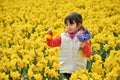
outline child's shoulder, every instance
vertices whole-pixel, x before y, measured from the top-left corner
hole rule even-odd
[[[62,33],[60,34],[63,35],[67,34],[68,33],[64,32]]]
[[[65,35],[64,36],[69,34],[65,32],[61,33],[61,36]]]

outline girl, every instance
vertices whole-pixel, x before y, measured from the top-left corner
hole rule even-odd
[[[52,39],[54,38],[47,38],[46,41],[47,45],[51,47],[60,47],[60,55],[59,53],[60,61],[60,73],[62,73],[64,78],[64,79],[68,79],[69,80],[70,77],[72,72],[73,72],[80,68],[86,68],[87,60],[86,56],[87,57],[90,57],[92,53],[89,42],[88,43],[88,39],[90,39],[90,35],[88,31],[86,30],[85,29],[82,25],[82,16],[79,14],[75,12],[73,12],[66,16],[65,20],[64,21],[66,28],[66,32],[62,33],[59,37]],[[52,34],[52,30],[48,30],[47,35],[53,36]],[[80,49],[82,49],[82,54],[80,53],[79,52]],[[89,37],[86,37],[86,32],[84,31],[87,31],[87,36]],[[83,56],[84,54],[84,58]]]

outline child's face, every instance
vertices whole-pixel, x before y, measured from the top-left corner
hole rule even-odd
[[[79,27],[77,25],[75,21],[74,20],[72,24],[71,25],[69,21],[67,21],[66,26],[66,28],[69,33],[73,33],[77,32]]]

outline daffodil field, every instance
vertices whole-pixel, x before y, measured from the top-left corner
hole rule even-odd
[[[77,12],[83,15],[83,26],[88,29],[91,33],[92,35],[92,39],[90,40],[92,49],[93,51],[93,55],[88,60],[87,68],[86,70],[80,69],[73,73],[70,79],[71,80],[120,80],[120,0],[0,0],[0,80],[62,80],[62,76],[59,72],[59,56],[58,58],[59,52],[59,47],[54,48],[48,47],[45,41],[45,37],[47,29],[52,29],[58,31],[54,34],[55,38],[56,36],[60,35],[61,32],[64,32],[65,28],[64,21],[65,16],[71,12]]]

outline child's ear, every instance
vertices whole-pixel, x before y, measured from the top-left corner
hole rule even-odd
[[[80,22],[78,25],[78,30],[81,28],[82,24]]]
[[[82,24],[80,22],[78,26],[81,27]]]

